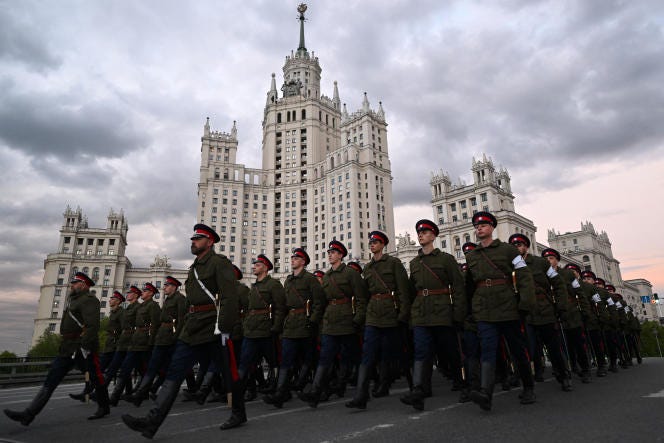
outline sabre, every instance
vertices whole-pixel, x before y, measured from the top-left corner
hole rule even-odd
[[[217,293],[216,297],[216,301],[215,305],[216,309],[216,317],[214,335],[221,335],[222,332],[219,328],[219,321],[220,311],[219,300],[219,296]]]

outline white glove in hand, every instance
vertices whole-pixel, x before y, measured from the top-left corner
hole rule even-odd
[[[572,287],[576,289],[580,288],[580,285],[577,279],[575,278],[572,282]]]
[[[592,300],[596,303],[597,303],[601,302],[601,298],[599,294],[597,293],[596,293],[592,296]]]
[[[221,338],[222,346],[226,346],[227,342],[230,337],[228,333],[222,333]]]
[[[549,278],[553,278],[557,276],[558,274],[554,268],[552,267],[550,267],[547,271],[547,275]]]

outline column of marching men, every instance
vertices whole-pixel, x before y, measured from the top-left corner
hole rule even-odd
[[[424,410],[426,398],[431,397],[434,368],[451,382],[451,391],[459,391],[459,402],[474,401],[482,410],[491,410],[496,379],[504,390],[521,385],[520,404],[536,403],[535,382],[543,382],[546,357],[563,392],[571,391],[574,374],[585,384],[590,383],[594,366],[598,378],[640,362],[640,322],[612,285],[573,264],[560,267],[560,253],[548,247],[540,256],[530,255],[530,238],[516,232],[505,242],[492,237],[498,220],[483,210],[472,217],[477,243],[464,243],[465,263],[460,265],[453,256],[433,246],[440,231],[434,222],[424,219],[415,224],[421,249],[409,265],[409,275],[401,262],[384,251],[390,239],[378,230],[368,234],[372,259],[363,268],[357,262],[344,263],[347,248],[335,239],[328,244],[329,270],[306,271],[311,259],[302,247],[292,250],[291,271],[283,285],[269,274],[274,265],[261,253],[253,262],[254,283],[246,287],[241,270],[213,248],[220,238],[212,228],[198,223],[191,238],[191,251],[195,258],[185,283],[186,297],[179,292],[182,282],[169,275],[164,282],[162,307],[154,299],[162,294],[149,282],[140,289],[133,285],[125,295],[113,292],[104,349],[99,349],[100,302],[89,290],[95,283],[80,271],[73,277],[61,326],[62,345],[44,383],[28,407],[21,411],[5,410],[7,417],[28,426],[48,401],[54,390],[71,369],[78,368],[87,375],[83,393],[69,395],[79,401],[95,400],[98,408],[88,419],[101,419],[123,400],[139,407],[149,397],[155,403],[146,416],[121,415],[125,425],[151,439],[167,416],[185,380],[184,401],[227,401],[232,412],[220,429],[236,428],[247,421],[245,403],[263,394],[262,401],[279,409],[293,399],[293,394],[313,408],[333,395],[344,398],[348,384],[357,387],[346,408],[366,409],[369,399],[389,396],[392,383],[403,376],[410,390],[399,401],[419,411]]]

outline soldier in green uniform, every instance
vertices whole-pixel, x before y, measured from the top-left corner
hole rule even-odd
[[[497,221],[493,215],[485,211],[474,213],[472,220],[479,243],[477,248],[466,255],[469,270],[466,275],[466,283],[470,291],[474,287],[472,302],[473,317],[477,322],[481,346],[481,390],[471,392],[471,399],[484,410],[491,410],[495,373],[496,351],[501,333],[509,345],[511,355],[517,366],[523,386],[520,400],[522,404],[530,404],[535,402],[534,383],[530,367],[526,338],[521,328],[521,319],[526,317],[535,307],[535,293],[532,273],[515,247],[492,237]]]
[[[90,380],[97,392],[98,410],[87,419],[99,419],[109,414],[108,395],[100,366],[98,350],[99,345],[98,336],[100,324],[100,302],[94,295],[90,294],[89,288],[95,284],[87,275],[81,272],[77,272],[71,281],[71,288],[66,307],[64,311],[60,327],[60,333],[62,340],[58,355],[53,361],[45,381],[43,385],[31,402],[23,411],[5,409],[4,413],[12,420],[19,422],[24,426],[28,426],[44,407],[59,384],[71,369],[76,368],[86,371],[90,374]]]
[[[100,355],[100,368],[103,373],[112,361],[122,332],[122,327],[121,323],[124,310],[121,305],[125,299],[123,295],[118,291],[114,291],[109,301],[110,311],[109,320],[106,327],[106,339],[103,352]],[[78,394],[69,394],[70,398],[84,402],[92,392],[92,384],[86,383],[85,387],[82,393]]]
[[[436,352],[442,352],[445,359],[449,363],[456,389],[460,389],[463,385],[460,340],[458,333],[462,331],[467,310],[464,280],[457,263],[453,256],[434,247],[434,241],[439,233],[438,226],[432,221],[424,219],[417,222],[415,226],[421,248],[410,263],[410,281],[413,288],[410,315],[414,340],[413,391],[401,397],[401,402],[411,406],[417,410],[423,410],[427,387],[431,385],[431,367]]]
[[[586,354],[585,360],[588,361],[588,370],[581,369],[580,377],[583,383],[590,383],[590,369],[593,357],[597,363],[597,359],[590,333],[590,324],[594,322],[597,329],[597,323],[591,303],[592,292],[589,292],[581,277],[581,270],[579,266],[570,263],[564,266],[565,269],[572,273],[573,279],[571,285],[573,292],[573,297],[569,299],[571,304],[570,309],[576,311],[577,318],[576,321],[579,328],[582,339],[583,347],[575,347],[570,345],[571,362],[572,366],[579,360],[578,354]],[[572,338],[567,341],[573,340],[572,333],[567,333],[572,326],[571,322],[565,324],[565,333]],[[570,286],[567,287],[569,292]]]
[[[132,285],[126,295],[126,306],[120,320],[121,330],[120,336],[117,344],[116,351],[111,362],[104,372],[104,377],[107,387],[111,382],[115,377],[117,372],[124,361],[130,346],[135,325],[136,311],[139,305],[137,301],[141,294],[141,290],[137,287]],[[132,386],[130,382],[125,387],[127,394],[131,395],[132,391]]]
[[[592,314],[588,317],[588,321],[587,325],[591,343],[594,351],[597,364],[596,377],[603,377],[607,375],[606,345],[606,341],[604,337],[604,329],[609,321],[609,315],[605,304],[602,300],[594,284],[596,276],[592,271],[583,271],[580,273],[581,279],[580,284],[584,294],[589,303]]]
[[[364,267],[363,276],[370,295],[366,315],[361,364],[359,368],[357,388],[355,396],[351,401],[346,403],[346,407],[365,409],[369,398],[369,386],[370,376],[379,355],[381,360],[379,372],[380,379],[378,392],[380,396],[388,395],[390,383],[398,368],[401,347],[400,325],[407,327],[410,313],[411,288],[406,271],[400,260],[382,251],[389,242],[387,235],[379,231],[369,232],[369,246],[372,253],[372,260]]]
[[[306,377],[314,363],[316,347],[317,328],[322,318],[325,301],[325,297],[321,285],[314,276],[304,268],[310,263],[310,259],[304,248],[295,248],[292,254],[291,261],[292,273],[286,278],[285,290],[287,314],[284,322],[281,345],[282,355],[277,387],[275,394],[265,396],[263,400],[268,404],[272,404],[278,408],[282,407],[284,402],[290,398],[290,390],[288,384],[293,369],[298,361],[302,362],[300,370],[300,378]]]
[[[173,353],[165,381],[158,393],[155,406],[146,417],[136,417],[126,414],[122,416],[123,422],[130,428],[140,433],[147,438],[152,438],[168,414],[177,396],[180,387],[187,373],[196,362],[210,360],[218,361],[225,377],[232,378],[232,394],[231,417],[219,427],[223,430],[239,426],[247,421],[243,398],[243,388],[237,373],[233,344],[231,335],[239,314],[239,302],[237,292],[237,284],[231,263],[225,256],[216,254],[213,245],[221,240],[214,230],[203,224],[196,224],[191,239],[191,253],[197,257],[190,268],[185,285],[189,307]]]
[[[135,316],[135,326],[129,350],[120,368],[115,387],[110,397],[110,402],[111,406],[117,406],[126,385],[131,383],[132,370],[137,369],[141,373],[145,372],[148,363],[150,359],[150,352],[153,346],[157,331],[160,325],[159,321],[161,310],[158,303],[153,300],[154,295],[159,293],[158,289],[150,282],[144,284],[143,290],[141,296],[142,303],[138,306]],[[127,400],[131,401],[132,397],[128,397]]]
[[[323,278],[325,274],[324,272],[320,270],[317,270],[313,272],[313,274],[317,279],[322,286]]]
[[[181,285],[179,280],[171,276],[167,276],[163,285],[164,299],[155,335],[150,337],[154,345],[146,373],[142,377],[138,389],[134,392],[133,401],[136,406],[140,406],[143,400],[147,399],[154,380],[159,371],[165,372],[168,368],[170,358],[175,347],[175,343],[184,323],[184,319],[188,306],[186,298],[178,290]]]
[[[617,363],[619,352],[618,334],[619,320],[615,304],[610,294],[605,287],[605,280],[599,277],[595,279],[595,284],[596,290],[605,306],[608,313],[608,321],[605,323],[604,332],[605,339],[607,346],[609,358],[609,371],[616,373],[618,372],[618,368]]]
[[[264,357],[273,372],[277,366],[276,343],[282,330],[286,310],[284,288],[278,280],[272,278],[267,273],[274,268],[271,262],[264,254],[259,254],[253,264],[253,272],[256,277],[256,281],[250,288],[247,305],[241,307],[244,313],[243,328],[243,337],[242,351],[239,366],[239,376],[244,379],[249,376],[255,369]],[[255,393],[250,397],[245,397],[246,401],[254,398]]]
[[[337,240],[332,240],[328,246],[328,260],[331,266],[323,278],[322,286],[325,293],[327,305],[323,317],[320,357],[310,392],[300,392],[297,397],[308,403],[310,407],[316,407],[320,401],[322,390],[326,388],[328,376],[337,353],[341,352],[341,357],[339,377],[339,394],[344,390],[358,347],[357,334],[365,323],[366,309],[368,295],[366,286],[360,274],[345,265],[342,261],[348,252],[345,246]]]
[[[616,288],[610,284],[606,284],[606,290],[610,293],[615,305],[618,326],[617,329],[617,339],[618,343],[619,359],[621,367],[625,369],[632,365],[632,359],[629,353],[629,349],[626,337],[627,318],[624,309],[625,303],[622,297],[622,295],[616,292]]]
[[[631,350],[631,354],[637,359],[637,363],[640,364],[642,363],[642,359],[640,351],[640,337],[641,325],[637,317],[634,315],[633,310],[629,305],[625,306],[625,310],[627,317],[629,334],[628,337],[629,342],[629,346]]]
[[[472,311],[467,308],[464,321],[462,347],[464,359],[463,364],[465,375],[465,382],[459,397],[459,403],[463,403],[471,401],[470,395],[471,389],[480,390],[480,345],[477,330],[477,324],[472,315]],[[465,255],[477,248],[477,244],[471,242],[467,242],[462,245],[462,251]],[[472,297],[473,291],[469,291],[466,287],[466,307],[472,306]],[[460,268],[465,280],[465,276],[469,268],[467,263],[462,263]]]

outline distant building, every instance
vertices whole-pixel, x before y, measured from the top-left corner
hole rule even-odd
[[[156,257],[154,262],[147,268],[134,268],[126,255],[128,223],[123,213],[110,210],[105,228],[89,228],[87,219],[80,208],[73,210],[68,206],[64,212],[58,247],[56,252],[48,254],[44,262],[44,274],[33,331],[32,344],[33,346],[45,331],[57,332],[67,300],[67,293],[71,277],[78,271],[84,272],[96,282],[90,291],[100,299],[103,317],[109,314],[108,299],[116,289],[124,294],[130,285],[142,286],[144,282],[152,282],[159,289],[167,275],[172,275],[184,282],[188,271],[172,269],[166,257]],[[164,299],[159,298],[160,305]]]

